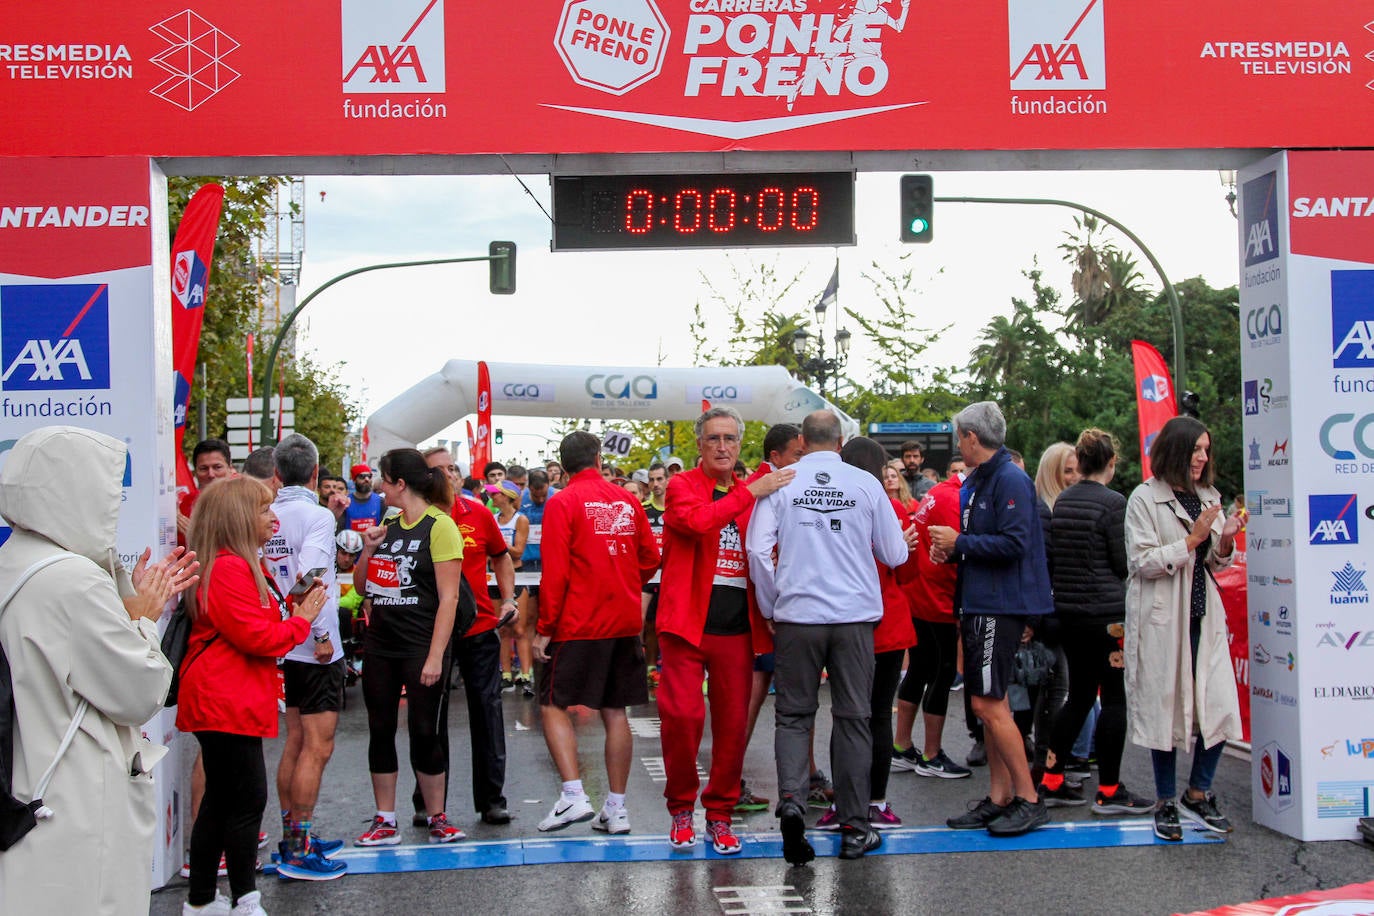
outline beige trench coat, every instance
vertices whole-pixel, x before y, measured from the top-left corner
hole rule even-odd
[[[1168,484],[1154,478],[1137,487],[1128,500],[1125,529],[1129,573],[1125,625],[1125,681],[1131,742],[1154,750],[1189,749],[1195,732],[1200,733],[1205,747],[1242,737],[1237,691],[1221,597],[1212,576],[1206,576],[1207,603],[1200,634],[1196,677],[1192,673],[1189,628],[1189,597],[1196,558],[1185,541],[1193,523]],[[1230,565],[1234,554],[1223,557],[1216,554],[1225,517],[1220,515],[1215,521],[1206,564],[1214,570]],[[1219,493],[1212,488],[1198,490],[1204,507],[1220,503]]]
[[[166,750],[143,738],[140,726],[160,709],[171,679],[171,667],[161,653],[156,625],[147,619],[132,622],[119,597],[133,590],[114,550],[125,455],[124,444],[101,434],[69,428],[47,428],[20,438],[0,471],[0,512],[15,530],[0,551],[0,594],[35,560],[66,550],[78,555],[37,572],[0,615],[0,640],[12,669],[16,711],[14,794],[26,802],[55,753],[82,696],[91,703],[74,741],[57,766],[43,801],[55,812],[0,857],[0,914],[59,914],[63,916],[122,916],[148,912],[156,810],[151,768]]]

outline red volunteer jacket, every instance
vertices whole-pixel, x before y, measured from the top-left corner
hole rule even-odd
[[[463,638],[475,636],[495,629],[499,620],[487,586],[487,559],[507,553],[508,547],[492,513],[481,502],[458,495],[449,512],[463,539],[462,574],[473,594],[478,612],[476,619]]]
[[[953,606],[957,569],[957,563],[936,564],[930,561],[928,528],[933,525],[941,525],[959,530],[960,526],[960,481],[956,477],[937,485],[929,491],[912,519],[919,530],[919,539],[914,561],[899,567],[898,578],[910,600],[912,613],[915,618],[938,623],[951,623],[955,621]]]
[[[199,612],[193,624],[186,656],[181,667],[176,726],[184,732],[213,731],[268,738],[277,736],[279,683],[276,660],[309,637],[310,624],[302,617],[281,618],[281,611],[269,590],[269,602],[261,603],[251,569],[243,558],[222,550],[214,562],[208,589],[203,582],[197,595]]]
[[[744,482],[732,478],[727,495],[714,499],[715,481],[698,468],[676,474],[669,482],[664,519],[662,572],[656,620],[658,633],[670,633],[696,646],[700,645],[707,616],[718,556],[720,531],[733,519],[737,524],[742,545],[746,538],[746,528],[755,500]],[[767,630],[756,610],[751,587],[748,592],[751,631]]]
[[[906,649],[916,644],[916,637],[909,600],[899,583],[896,570],[875,560],[881,586],[883,605],[883,616],[874,631],[874,654]],[[890,500],[894,511],[905,529],[910,527],[911,523],[900,503],[895,500]],[[915,563],[910,559],[900,569]]]
[[[572,476],[568,486],[549,497],[543,521],[539,619],[535,630],[555,642],[638,636],[642,629],[641,590],[658,566],[660,555],[643,508],[626,490],[602,479],[597,468],[587,468]]]

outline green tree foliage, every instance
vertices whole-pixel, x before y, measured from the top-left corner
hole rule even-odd
[[[255,333],[254,394],[261,397],[261,375],[272,340],[258,328],[259,277],[254,244],[273,212],[276,191],[284,179],[273,177],[235,178],[172,177],[168,183],[170,238],[174,238],[186,205],[197,189],[212,181],[225,187],[224,205],[217,237],[204,314],[199,359],[206,372],[198,372],[193,384],[185,447],[187,458],[195,444],[200,399],[206,398],[208,435],[221,438],[225,433],[225,399],[247,395],[246,341],[248,333]],[[333,369],[325,370],[304,354],[293,359],[279,357],[278,364],[287,394],[295,398],[295,429],[311,438],[320,450],[322,466],[337,470],[343,460],[347,433],[360,413]]]

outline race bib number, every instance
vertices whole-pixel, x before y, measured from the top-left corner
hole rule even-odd
[[[715,572],[713,578],[713,584],[742,588],[746,588],[746,562],[737,525],[732,521],[721,530],[719,541],[719,548]]]
[[[540,545],[542,536],[542,524],[530,524],[526,542],[527,546],[536,546]]]
[[[395,561],[389,558],[373,556],[369,561],[367,573],[367,591],[369,595],[394,598],[401,598],[401,591],[398,567]]]

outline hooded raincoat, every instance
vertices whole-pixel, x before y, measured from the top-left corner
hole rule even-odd
[[[0,513],[14,530],[0,551],[0,593],[4,593],[34,561],[66,551],[79,555],[36,572],[0,615],[0,640],[11,667],[16,706],[14,794],[25,801],[50,763],[82,697],[90,704],[74,741],[58,765],[44,798],[54,817],[43,820],[11,850],[0,854],[0,913],[125,914],[147,912],[156,813],[151,768],[166,752],[141,736],[140,727],[161,708],[173,672],[160,650],[157,626],[149,620],[131,621],[120,599],[134,592],[115,550],[126,451],[123,444],[107,435],[72,427],[47,427],[27,434],[12,448],[0,473]]]

